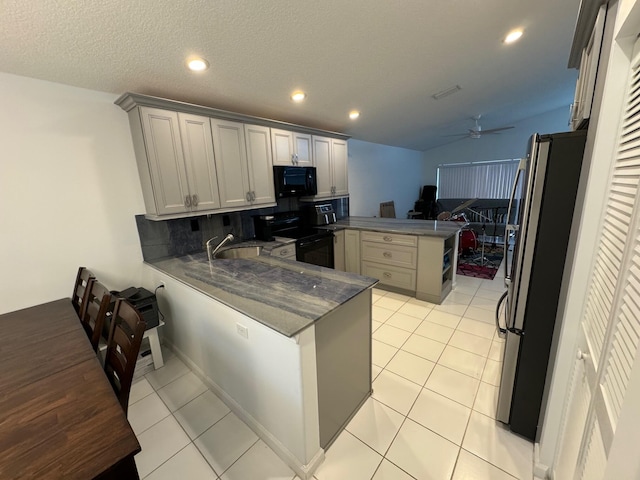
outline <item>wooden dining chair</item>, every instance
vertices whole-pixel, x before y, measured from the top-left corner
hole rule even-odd
[[[383,218],[396,218],[395,208],[395,204],[394,201],[387,201],[389,202],[384,202],[380,203],[380,217]]]
[[[94,350],[97,352],[99,342],[103,329],[104,324],[111,302],[111,296],[109,290],[97,280],[91,278],[86,288],[87,290],[81,309],[80,319],[82,324]]]
[[[90,279],[95,278],[95,275],[91,271],[86,268],[81,266],[78,270],[76,279],[73,290],[72,297],[72,304],[77,314],[80,316],[83,302],[85,296],[88,292],[87,287]]]
[[[140,313],[129,303],[125,299],[117,298],[110,324],[105,361],[105,372],[113,388],[126,415],[131,385],[138,355],[146,326]]]

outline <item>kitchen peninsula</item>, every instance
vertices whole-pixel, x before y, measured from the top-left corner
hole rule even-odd
[[[327,228],[345,228],[345,246],[346,270],[376,278],[380,281],[380,287],[414,296],[418,299],[440,304],[455,285],[455,275],[457,267],[458,237],[462,224],[457,222],[350,216]]]
[[[225,402],[247,424],[303,478],[309,478],[324,456],[324,451],[371,393],[371,287],[377,283],[375,279],[270,256],[266,247],[262,255],[249,259],[216,259],[209,263],[205,252],[148,262],[144,271],[150,285],[165,284],[160,300],[167,316],[165,341]]]

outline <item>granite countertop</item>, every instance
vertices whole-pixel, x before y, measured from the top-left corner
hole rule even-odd
[[[447,238],[457,233],[462,228],[463,224],[459,222],[426,220],[400,219],[393,218],[361,217],[351,216],[336,222],[335,226],[352,229],[376,231],[388,233],[408,234],[413,235]]]
[[[251,259],[215,260],[209,263],[206,253],[202,253],[152,261],[147,263],[160,271],[215,299],[288,337],[292,337],[326,315],[353,297],[376,284],[376,279],[299,262],[269,256],[268,251],[283,244],[279,242],[244,242],[240,245],[262,244],[265,254]]]

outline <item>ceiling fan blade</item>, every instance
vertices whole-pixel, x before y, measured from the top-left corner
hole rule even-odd
[[[477,133],[484,134],[488,134],[515,128],[514,126],[507,126],[509,127],[504,127],[491,129],[483,130]]]
[[[454,134],[446,135],[442,135],[442,137],[466,137],[470,135],[469,133],[463,133],[459,134]]]

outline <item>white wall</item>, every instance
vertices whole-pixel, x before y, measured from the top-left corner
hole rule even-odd
[[[348,169],[350,198],[349,200],[350,216],[379,216],[379,203],[392,200],[395,204],[396,216],[400,218],[406,218],[406,212],[413,209],[414,203],[419,197],[420,191],[425,182],[425,167],[421,152],[352,139],[348,141],[349,147]]]
[[[159,296],[160,307],[168,320],[163,330],[172,347],[244,421],[249,424],[302,478],[306,468],[312,471],[323,458],[320,442],[316,368],[315,328],[307,328],[291,339],[192,288],[146,265],[143,270],[143,283],[151,287],[162,282],[166,285]],[[247,338],[240,337],[236,331],[238,323],[245,326],[248,332]]]
[[[103,283],[113,290],[140,282],[142,259],[134,215],[145,212],[126,113],[112,103],[117,96],[33,79],[0,73],[0,90],[2,94],[2,106],[0,110],[0,130],[2,134],[0,145],[0,313],[71,295],[78,266],[82,265],[92,269]]]
[[[424,183],[429,184],[436,184],[436,173],[438,164],[510,159],[511,158],[520,158],[526,155],[530,136],[534,133],[554,133],[567,131],[571,128],[568,126],[569,110],[567,106],[538,115],[513,124],[516,128],[493,135],[485,135],[478,139],[464,138],[455,142],[423,152],[423,157],[425,165],[425,174]]]

